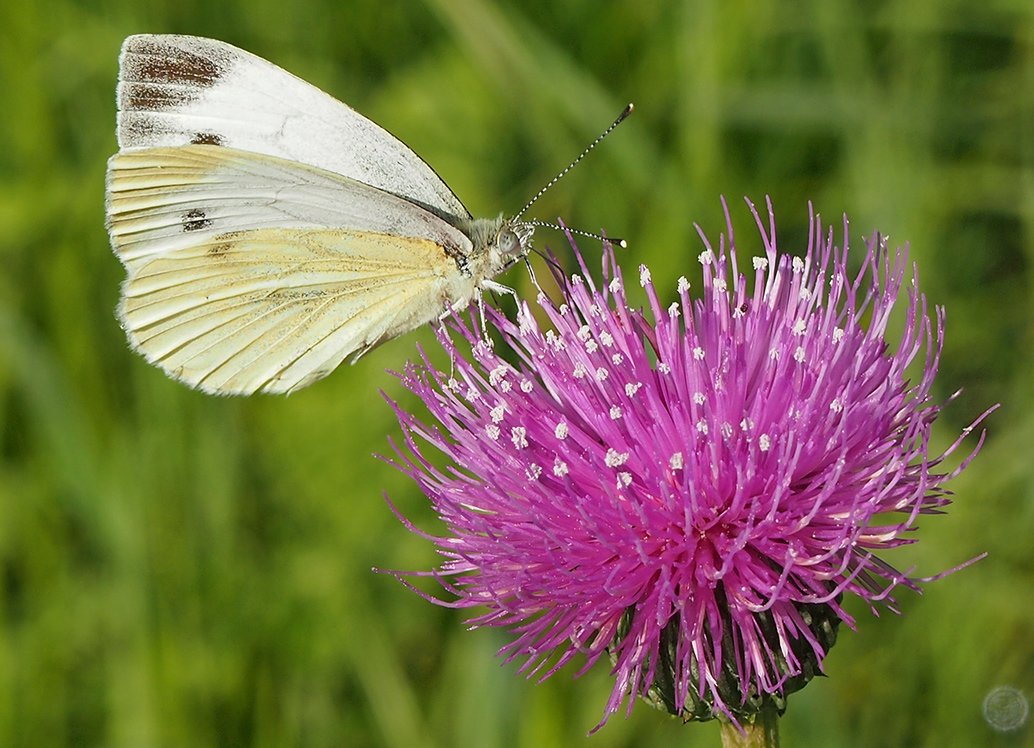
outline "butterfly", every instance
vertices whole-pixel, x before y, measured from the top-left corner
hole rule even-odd
[[[133,35],[124,40],[119,60],[117,135],[119,151],[109,159],[106,184],[107,226],[113,250],[127,270],[117,314],[132,347],[175,379],[212,394],[290,393],[321,379],[349,357],[353,362],[376,345],[466,307],[486,290],[507,290],[492,279],[529,253],[536,220],[474,218],[433,169],[399,139],[339,101],[266,60],[219,40],[177,35]]]

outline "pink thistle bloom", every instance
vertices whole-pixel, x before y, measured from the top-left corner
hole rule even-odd
[[[645,288],[650,313],[628,309],[623,276],[610,247],[604,253],[603,281],[597,287],[578,254],[583,274],[561,282],[562,303],[539,296],[537,315],[524,303],[515,323],[491,308],[487,317],[506,345],[486,346],[474,313],[439,336],[456,363],[453,376],[436,371],[427,360],[407,367],[401,380],[425,402],[433,422],[428,424],[394,404],[409,449],[397,448],[398,465],[427,495],[448,531],[442,537],[427,535],[445,560],[432,574],[452,599],[438,604],[477,609],[472,625],[506,627],[514,634],[500,654],[524,661],[520,670],[546,678],[580,654],[586,670],[607,653],[616,682],[602,721],[635,694],[686,718],[748,718],[766,702],[784,709],[786,696],[820,672],[840,622],[855,625],[840,603],[846,594],[894,611],[894,588],[929,581],[895,569],[877,554],[907,543],[920,514],[937,513],[950,502],[945,484],[969,464],[984,437],[953,471],[940,468],[984,415],[940,455],[929,455],[931,427],[941,408],[929,395],[942,348],[943,309],[931,319],[902,249],[890,253],[878,236],[866,244],[859,272],[849,271],[846,218],[841,249],[814,214],[805,257],[778,253],[771,207],[767,226],[751,205],[765,250],[742,274],[727,210],[727,232],[715,248],[704,238],[702,287],[696,300],[685,277],[677,281],[675,303],[661,303],[648,269],[641,265],[634,280]],[[886,340],[891,313],[903,290],[907,299],[904,330],[896,346]],[[440,468],[423,454],[428,444],[450,463]],[[467,358],[455,346],[456,334],[473,349]],[[905,373],[913,362],[922,367],[914,382]]]

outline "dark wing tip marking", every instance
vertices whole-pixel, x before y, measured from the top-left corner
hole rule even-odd
[[[155,111],[177,107],[195,99],[201,90],[213,86],[225,72],[226,61],[216,56],[208,56],[184,49],[168,37],[139,36],[130,38],[127,42],[121,61],[122,68],[120,78],[126,88],[125,101],[129,109]]]
[[[133,83],[128,87],[127,94],[119,104],[124,109],[147,111],[159,111],[173,108],[190,101],[193,97],[185,92],[163,88],[154,84]]]
[[[208,87],[214,85],[223,72],[219,61],[190,52],[159,38],[149,37],[137,38],[129,51],[136,59],[131,60],[131,69],[135,79],[144,82],[163,84],[198,85]]]

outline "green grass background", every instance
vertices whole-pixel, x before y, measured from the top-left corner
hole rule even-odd
[[[543,685],[526,681],[495,657],[503,632],[466,630],[461,613],[434,607],[370,567],[423,568],[435,562],[428,544],[403,530],[380,497],[384,490],[419,524],[434,529],[423,499],[406,480],[372,456],[398,428],[377,390],[410,402],[386,369],[401,367],[427,329],[384,346],[359,363],[290,398],[217,399],[189,391],[129,351],[113,315],[122,273],[103,230],[103,178],[106,158],[114,149],[114,90],[119,42],[131,32],[180,32],[219,37],[268,58],[354,106],[398,135],[429,161],[478,216],[515,210],[632,99],[638,110],[589,160],[540,202],[535,215],[627,237],[626,271],[648,261],[660,289],[697,267],[694,220],[714,235],[722,224],[719,195],[730,198],[745,252],[756,249],[740,196],[773,197],[786,249],[805,238],[808,199],[830,220],[847,211],[858,234],[880,228],[896,243],[910,241],[929,300],[948,308],[948,330],[937,396],[966,388],[944,414],[934,438],[941,447],[989,404],[1000,401],[982,456],[954,486],[958,500],[947,516],[923,520],[920,544],[888,556],[893,563],[930,575],[986,551],[989,558],[916,594],[902,593],[903,616],[873,617],[858,604],[859,630],[843,632],[823,678],[792,698],[781,728],[786,746],[1034,746],[1031,727],[1003,736],[982,719],[981,702],[993,687],[1008,683],[1034,696],[1034,501],[1031,322],[1034,251],[1034,10],[1026,0],[640,2],[441,0],[406,2],[6,0],[0,14],[0,746],[457,746],[717,746],[716,725],[683,725],[641,704],[590,738],[610,685],[605,666],[576,681],[570,668]],[[563,247],[561,237],[542,230],[538,242]]]

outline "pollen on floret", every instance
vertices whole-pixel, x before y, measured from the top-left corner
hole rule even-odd
[[[595,341],[591,339],[585,342],[584,347],[587,352],[591,354],[596,352],[599,346]]]
[[[799,346],[796,349],[794,353],[794,360],[799,363],[803,363],[806,357],[806,353],[804,348]]]
[[[587,325],[582,325],[577,332],[576,335],[579,340],[583,342],[588,341],[591,337],[592,333],[590,327]]]
[[[710,264],[714,261],[714,252],[710,249],[706,249],[698,255],[698,261],[702,266],[706,266]]]
[[[619,490],[628,487],[632,482],[632,477],[631,473],[627,472],[619,472],[617,475],[616,486]]]
[[[568,425],[565,421],[561,421],[555,426],[554,433],[557,439],[563,440],[567,437],[569,433],[569,429]]]
[[[614,365],[620,366],[624,361],[624,356],[619,353],[615,353],[611,356],[611,360]]]
[[[479,359],[483,359],[491,354],[494,344],[493,340],[486,338],[482,338],[476,342],[472,348],[472,354]]]
[[[585,377],[588,372],[587,369],[583,363],[579,361],[576,364],[572,373],[575,379],[581,379]]]
[[[657,367],[657,371],[662,374],[670,374],[671,370],[670,365],[663,361],[658,363]]]
[[[764,257],[756,256],[752,258],[752,260],[754,269],[758,271],[763,271],[767,269],[768,265],[768,259]]]
[[[805,320],[799,319],[794,323],[792,330],[793,334],[797,336],[802,336],[806,331],[807,326]]]
[[[630,457],[630,453],[626,452],[622,453],[617,452],[614,448],[609,448],[605,457],[605,464],[609,467],[617,467],[625,464]]]
[[[694,359],[699,360],[703,360],[705,356],[705,352],[703,348],[699,346],[695,346],[692,351]]]
[[[832,339],[834,343],[838,343],[842,341],[845,334],[845,330],[839,327],[834,327],[832,335]]]
[[[640,285],[645,288],[651,281],[651,274],[648,268],[644,265],[640,265],[639,269],[640,275]]]
[[[548,330],[545,337],[546,341],[554,350],[559,351],[566,349],[566,343],[563,338],[559,336],[552,330]]]
[[[534,387],[533,382],[529,379],[525,379],[521,381],[520,387],[521,391],[527,394],[531,392]]]
[[[703,405],[706,401],[706,397],[704,393],[700,391],[695,391],[692,396],[692,400],[695,404],[699,405]]]
[[[608,370],[603,367],[598,367],[595,372],[595,379],[599,382],[603,382],[608,378],[609,374]]]
[[[626,396],[631,397],[635,395],[642,387],[642,382],[637,382],[633,383],[626,383],[625,388]]]
[[[599,340],[601,344],[605,347],[611,347],[614,343],[614,338],[610,333],[606,331],[602,331],[599,336]]]
[[[684,457],[682,452],[676,452],[671,455],[669,461],[669,465],[671,469],[676,470],[684,468]]]
[[[794,256],[792,259],[792,268],[793,272],[799,274],[804,270],[804,262],[802,258],[798,256]]]
[[[771,445],[771,439],[768,434],[761,434],[758,439],[758,446],[761,452],[766,452],[770,449]]]
[[[712,283],[712,286],[716,292],[723,293],[727,291],[727,283],[725,279],[721,278],[715,278]]]
[[[614,277],[609,281],[608,287],[611,293],[618,294],[621,290],[621,282],[618,277]]]
[[[553,474],[558,477],[565,477],[569,472],[569,468],[567,463],[556,457],[553,468]]]
[[[621,419],[623,414],[622,410],[620,406],[615,405],[610,407],[609,414],[611,420],[617,420]]]
[[[699,420],[695,425],[696,430],[704,435],[707,435],[709,430],[708,425],[705,421]]]
[[[506,376],[508,372],[508,366],[500,364],[489,372],[489,384],[492,386],[497,386]]]
[[[504,417],[505,411],[505,404],[498,404],[490,410],[490,416],[493,423],[498,423],[502,421]]]
[[[528,442],[526,436],[526,428],[521,426],[511,427],[511,440],[516,448],[523,449],[528,447]]]
[[[526,469],[525,474],[529,481],[536,481],[540,477],[542,472],[542,468],[538,464],[532,463]]]
[[[680,314],[680,310],[678,302],[672,302],[668,308],[669,317],[673,319],[678,317]]]
[[[677,290],[680,294],[686,292],[691,288],[690,283],[685,276],[682,276],[678,279]]]

